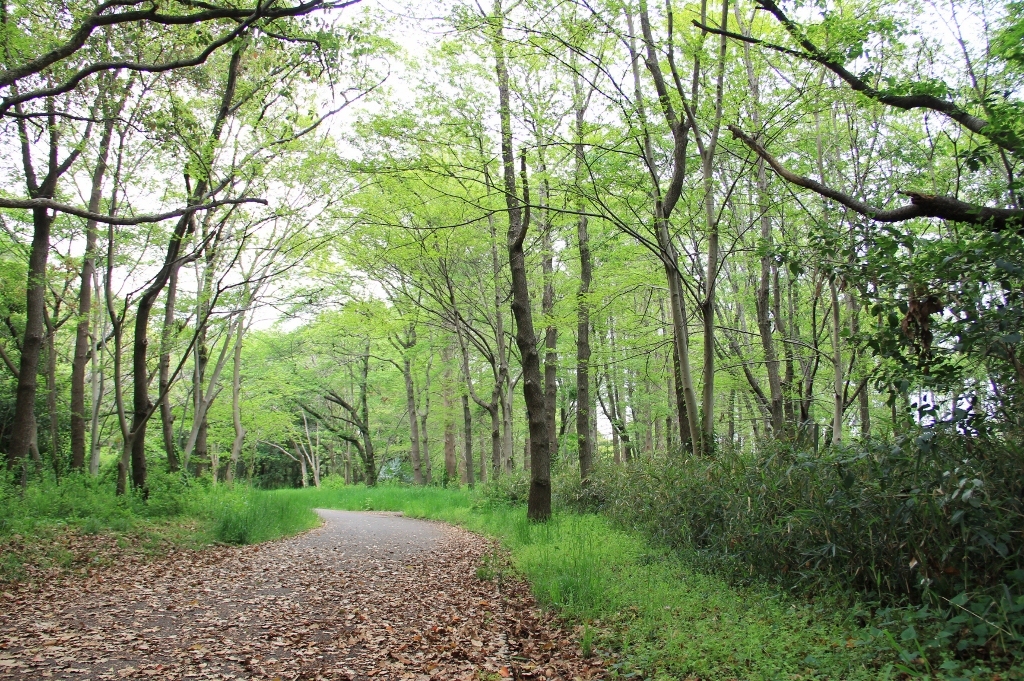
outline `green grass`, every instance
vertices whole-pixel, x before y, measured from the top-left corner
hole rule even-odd
[[[84,567],[84,563],[65,550],[71,532],[86,535],[110,534],[116,536],[123,549],[153,555],[182,547],[197,548],[214,542],[248,544],[275,539],[315,527],[320,521],[307,502],[281,493],[255,491],[241,484],[231,489],[223,485],[211,486],[207,480],[186,481],[177,476],[152,474],[148,500],[137,494],[115,496],[112,480],[81,475],[68,476],[58,484],[51,481],[32,482],[26,489],[0,484],[0,582],[30,580],[33,573],[53,568],[70,572]]]
[[[232,544],[252,544],[275,539],[309,529],[320,524],[319,519],[308,504],[286,492],[256,492],[243,488],[231,494],[211,495],[203,499],[204,507],[200,515],[212,521],[212,536],[219,541]]]
[[[583,624],[580,645],[592,648],[613,659],[612,670],[619,676],[641,675],[652,679],[736,679],[763,680],[887,678],[883,665],[893,656],[870,642],[851,620],[828,606],[798,600],[774,590],[730,586],[724,579],[688,567],[677,557],[653,547],[639,535],[620,531],[599,515],[557,514],[551,522],[539,525],[528,522],[522,507],[491,503],[467,491],[382,486],[374,489],[351,487],[283,491],[274,493],[324,509],[404,511],[409,516],[437,519],[454,523],[499,540],[509,552],[515,568],[530,582],[540,603],[556,609],[571,622]],[[499,570],[498,561],[486,561],[479,572],[485,579]]]

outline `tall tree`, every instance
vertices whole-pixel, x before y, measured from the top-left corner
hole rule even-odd
[[[548,432],[545,416],[545,403],[536,336],[533,323],[530,291],[524,251],[524,243],[529,226],[529,212],[524,217],[523,204],[530,205],[526,184],[526,163],[523,157],[524,196],[521,201],[518,193],[511,121],[511,100],[504,31],[504,14],[500,0],[496,0],[490,20],[492,34],[491,38],[498,86],[503,184],[508,214],[508,246],[509,266],[512,277],[512,309],[516,324],[516,343],[520,353],[523,369],[523,387],[529,428],[531,480],[527,513],[530,520],[545,521],[551,516],[550,456]]]

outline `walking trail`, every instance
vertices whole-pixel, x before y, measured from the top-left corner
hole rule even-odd
[[[425,681],[447,679],[589,679],[602,677],[600,661],[582,659],[577,636],[560,628],[538,610],[526,586],[517,580],[480,580],[477,570],[493,546],[478,536],[450,526],[388,514],[320,510],[325,523],[319,528],[286,540],[248,547],[224,547],[178,552],[155,559],[132,556],[73,578],[52,579],[0,593],[0,679],[393,679]]]

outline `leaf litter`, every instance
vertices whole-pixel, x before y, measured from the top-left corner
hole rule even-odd
[[[322,528],[286,540],[254,546],[179,550],[157,557],[118,551],[108,535],[69,534],[67,550],[96,562],[95,557],[114,552],[117,557],[72,576],[56,572],[33,575],[32,581],[3,585],[0,595],[0,679],[197,679],[264,679],[284,681],[332,679],[418,681],[527,679],[531,681],[569,681],[604,678],[601,659],[583,657],[577,635],[537,606],[526,583],[506,570],[494,575],[494,544],[461,529],[439,524],[441,535],[430,550],[403,552],[384,549],[362,554],[325,543]]]

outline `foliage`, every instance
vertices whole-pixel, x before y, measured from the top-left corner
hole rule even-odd
[[[212,536],[219,541],[234,544],[251,544],[275,539],[317,526],[320,520],[307,506],[279,493],[269,492],[259,493],[247,490],[239,494],[225,495],[212,495],[204,499],[202,514],[213,522]]]
[[[816,454],[780,445],[763,448],[755,454],[727,452],[712,460],[643,461],[632,464],[629,475],[607,465],[599,467],[585,490],[570,484],[560,497],[607,514],[619,525],[639,530],[703,569],[726,576],[735,584],[771,583],[825,600],[845,594],[861,621],[871,625],[874,639],[889,640],[885,630],[904,636],[893,640],[911,659],[940,664],[944,657],[1012,660],[1021,654],[1024,640],[1024,552],[1018,529],[1022,522],[1024,487],[1018,474],[1020,447],[999,440],[932,430],[919,437],[861,443],[827,449]]]

